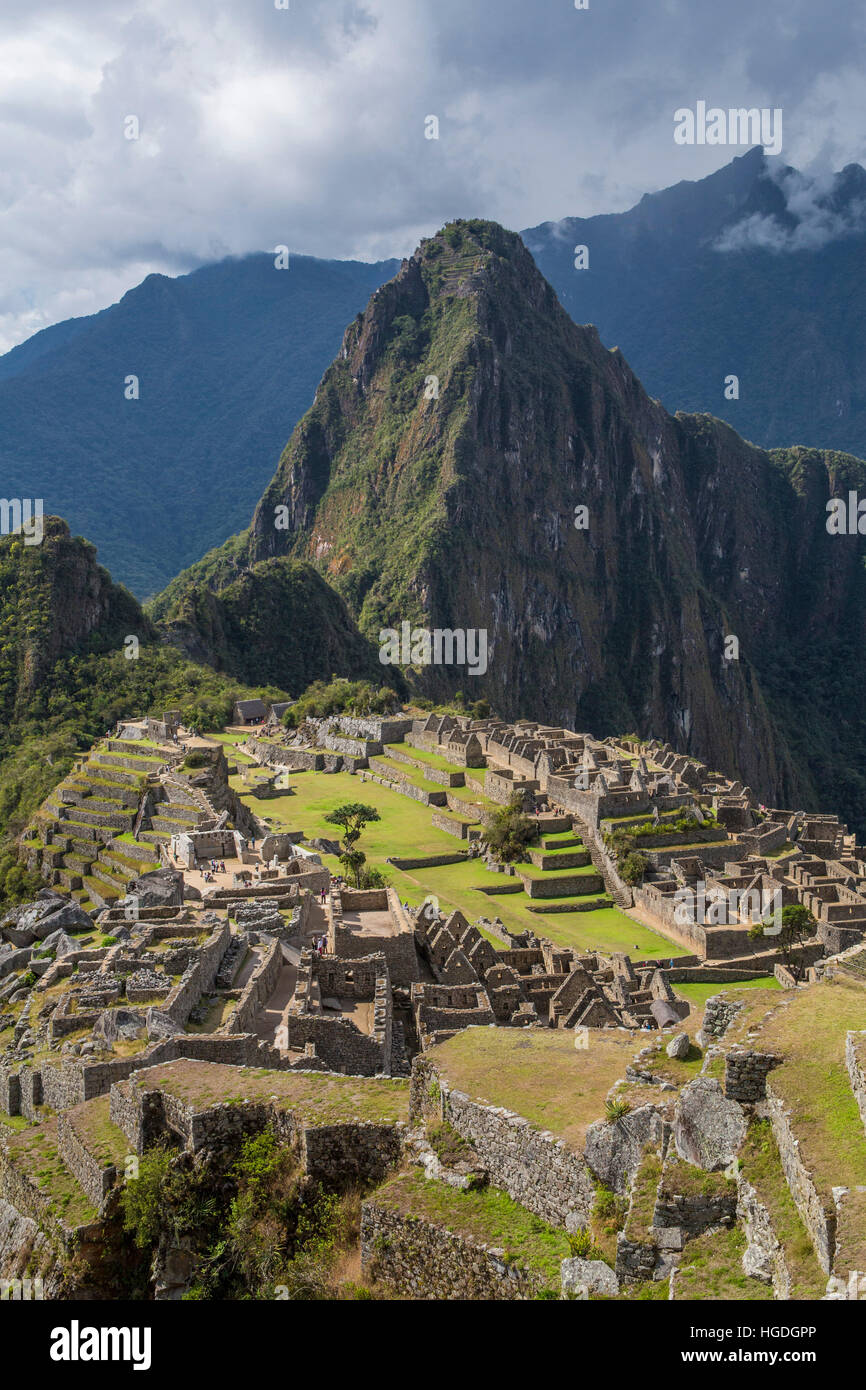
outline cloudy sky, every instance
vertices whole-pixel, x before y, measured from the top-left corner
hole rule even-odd
[[[0,140],[0,351],[58,320],[104,308],[153,270],[177,274],[210,259],[288,244],[296,253],[369,259],[405,253],[450,217],[483,215],[518,229],[559,217],[625,209],[647,191],[706,174],[743,150],[675,145],[673,112],[702,100],[716,106],[782,107],[785,160],[815,172],[866,159],[866,9],[849,0],[591,0],[583,11],[570,0],[287,0],[181,0],[8,0],[0,9]],[[425,117],[439,119],[439,140],[425,140]],[[139,139],[127,139],[131,116],[138,120]]]

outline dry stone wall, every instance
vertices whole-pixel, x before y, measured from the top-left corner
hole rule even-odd
[[[854,1096],[857,1102],[863,1124],[866,1128],[866,1031],[859,1032],[848,1031],[846,1043],[846,1063]]]
[[[780,1056],[743,1048],[734,1047],[725,1056],[725,1083],[724,1088],[726,1097],[744,1104],[752,1104],[765,1098],[767,1077],[770,1071],[781,1064],[783,1060]]]
[[[111,1164],[103,1165],[95,1158],[78,1133],[75,1113],[62,1112],[58,1115],[57,1138],[60,1157],[94,1207],[100,1210],[116,1179],[116,1168]]]
[[[789,1189],[814,1247],[820,1266],[827,1275],[831,1274],[835,1242],[836,1213],[833,1207],[825,1203],[800,1155],[799,1144],[790,1123],[790,1118],[781,1097],[773,1094],[772,1079],[767,1080],[767,1099],[756,1106],[759,1116],[770,1119],[778,1148],[782,1167]]]
[[[449,1087],[430,1060],[420,1055],[413,1063],[410,1109],[413,1118],[438,1111],[477,1151],[481,1164],[488,1170],[491,1183],[507,1192],[511,1198],[555,1227],[571,1229],[588,1224],[595,1198],[595,1187],[585,1160],[553,1135],[535,1128],[529,1121],[502,1108],[484,1105]]]
[[[361,1249],[362,1273],[367,1277],[385,1283],[396,1292],[413,1299],[502,1301],[533,1299],[545,1284],[541,1276],[508,1262],[503,1252],[473,1241],[418,1217],[403,1214],[373,1200],[363,1202],[361,1217]]]

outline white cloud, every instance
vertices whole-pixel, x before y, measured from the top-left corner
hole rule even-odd
[[[784,106],[787,160],[816,158],[819,144],[840,163],[861,157],[863,20],[854,4],[786,0],[784,19],[747,0],[712,10],[672,0],[660,8],[629,0],[580,12],[561,0],[291,0],[291,10],[278,12],[268,0],[75,0],[29,0],[0,14],[0,61],[9,76],[0,99],[0,349],[73,312],[93,312],[153,270],[174,273],[215,257],[288,244],[298,253],[368,258],[406,253],[450,216],[488,215],[513,227],[628,207],[643,191],[708,173],[731,152],[674,146],[672,111],[701,97],[719,105]],[[123,120],[132,113],[142,121],[139,142],[123,139]],[[424,140],[423,121],[428,113],[440,116],[440,141]]]
[[[784,196],[785,221],[774,215],[752,214],[728,229],[718,240],[716,249],[725,253],[758,248],[775,252],[814,251],[829,243],[866,230],[866,199],[854,196],[838,207],[831,200],[837,175],[825,168],[810,175],[784,168],[775,172],[775,179]]]

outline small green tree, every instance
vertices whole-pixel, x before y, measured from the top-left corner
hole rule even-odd
[[[618,867],[621,876],[626,883],[632,886],[640,885],[649,867],[649,861],[646,856],[638,852],[630,852],[619,862]]]
[[[514,795],[506,805],[490,813],[486,820],[483,833],[484,843],[497,860],[504,863],[521,860],[528,845],[537,837],[537,825],[524,813],[522,800],[519,795]]]
[[[800,978],[802,967],[794,958],[794,952],[815,935],[817,927],[817,921],[811,911],[802,904],[790,904],[782,909],[781,920],[781,929],[777,931],[773,917],[769,916],[752,927],[749,932],[750,938],[755,939],[766,937],[775,942],[782,956],[783,963],[796,978]]]
[[[340,860],[348,876],[353,875],[357,887],[361,887],[361,872],[367,856],[357,847],[357,842],[367,824],[381,819],[375,807],[362,803],[347,803],[324,815],[324,820],[328,823],[340,826],[343,830]]]

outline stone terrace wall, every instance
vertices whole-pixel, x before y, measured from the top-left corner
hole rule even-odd
[[[184,974],[182,978],[167,997],[163,1008],[178,1025],[184,1025],[191,1011],[199,1001],[202,995],[212,989],[221,960],[227,949],[231,939],[231,930],[229,922],[226,918],[214,931],[197,953],[195,962]]]
[[[281,943],[275,939],[266,950],[263,960],[250,976],[238,1002],[223,1027],[223,1032],[235,1034],[248,1032],[255,1017],[273,993],[276,987],[283,965],[283,957]]]
[[[529,1121],[502,1108],[483,1105],[450,1088],[428,1057],[418,1056],[413,1063],[410,1110],[413,1119],[436,1112],[474,1146],[493,1183],[507,1192],[513,1199],[555,1227],[568,1227],[589,1222],[596,1190],[585,1160],[549,1133],[533,1127]]]
[[[766,1098],[766,1088],[767,1076],[770,1071],[781,1064],[783,1059],[779,1056],[740,1047],[734,1047],[725,1056],[725,1078],[724,1089],[726,1097],[744,1104],[750,1104]]]
[[[18,1072],[2,1066],[0,1070],[0,1110],[9,1115],[20,1115],[20,1080]]]
[[[846,1043],[846,1063],[854,1096],[857,1102],[861,1117],[866,1128],[866,1031],[859,1032],[848,1031]]]
[[[361,1204],[361,1252],[362,1272],[366,1277],[380,1280],[405,1297],[438,1300],[531,1300],[543,1286],[542,1277],[504,1261],[504,1254],[417,1217],[402,1214],[372,1199]]]
[[[272,766],[283,766],[291,768],[321,771],[324,767],[324,754],[297,748],[291,748],[251,737],[246,740],[246,747],[253,756],[263,763]]]
[[[306,1175],[326,1186],[345,1186],[348,1181],[363,1184],[382,1181],[399,1164],[402,1154],[403,1130],[401,1126],[357,1122],[327,1126],[306,1126],[300,1131],[302,1165]]]
[[[200,1108],[161,1089],[141,1090],[127,1081],[111,1089],[110,1118],[126,1135],[134,1151],[139,1154],[169,1129],[191,1154],[231,1146],[249,1134],[257,1133],[272,1124],[279,1139],[290,1146],[299,1158],[304,1175],[328,1187],[344,1187],[350,1183],[380,1182],[400,1163],[405,1125],[356,1121],[324,1126],[306,1125],[289,1109],[269,1101],[222,1102]]]
[[[57,1136],[59,1153],[66,1167],[74,1177],[92,1205],[100,1210],[117,1177],[115,1165],[102,1165],[87,1148],[77,1130],[75,1113],[60,1112],[58,1116]]]
[[[790,1191],[812,1243],[821,1268],[827,1276],[831,1273],[835,1244],[836,1213],[831,1203],[826,1207],[800,1155],[798,1142],[791,1127],[789,1115],[781,1098],[773,1094],[771,1080],[767,1080],[767,1099],[756,1106],[758,1115],[771,1121],[778,1148],[783,1171]]]
[[[390,1066],[390,1027],[387,1031],[388,1047],[380,1037],[361,1032],[351,1020],[319,1014],[307,1014],[297,1015],[289,1013],[287,1017],[287,1041],[290,1048],[300,1051],[312,1043],[315,1048],[315,1055],[334,1072],[370,1076],[380,1073],[387,1074]]]
[[[416,857],[389,857],[388,862],[398,869],[405,870],[421,867],[435,867],[464,862],[468,857],[465,851],[437,855]]]
[[[384,743],[402,742],[407,734],[411,731],[414,723],[413,718],[399,717],[376,716],[358,717],[342,715],[336,717],[336,721],[346,735],[360,739],[375,740]],[[333,715],[328,722],[334,722]]]
[[[707,998],[702,1027],[696,1040],[700,1046],[719,1041],[724,1035],[736,1016],[744,1006],[744,1001],[733,1002],[723,999],[721,994]]]
[[[184,1058],[238,1065],[274,1066],[276,1060],[252,1033],[231,1035],[180,1034],[156,1043],[132,1057],[94,1063],[71,1058],[60,1065],[44,1065],[38,1069],[23,1066],[19,1072],[7,1072],[0,1093],[1,1108],[11,1115],[23,1115],[34,1123],[40,1118],[36,1107],[44,1102],[58,1112],[109,1092],[114,1084],[125,1080],[137,1070]]]

